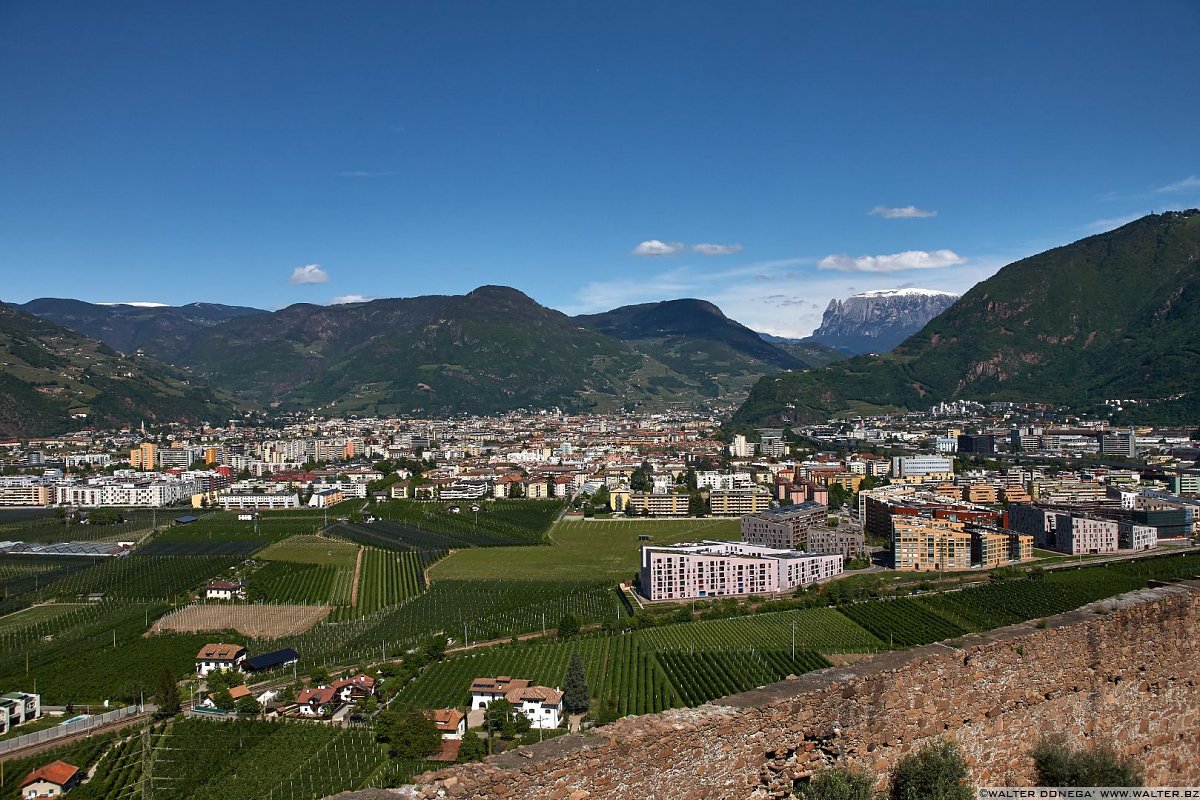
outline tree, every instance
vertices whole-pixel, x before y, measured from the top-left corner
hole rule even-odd
[[[969,800],[974,797],[967,765],[959,750],[951,743],[945,740],[938,740],[901,759],[892,771],[890,778],[889,800]]]
[[[483,741],[474,730],[468,730],[462,738],[458,756],[459,763],[464,763],[482,760],[487,755],[486,747]]]
[[[692,492],[689,497],[688,512],[689,516],[698,517],[706,516],[709,512],[708,504],[703,495],[698,492]]]
[[[581,624],[579,617],[572,613],[566,613],[558,623],[557,634],[559,638],[568,638],[576,635],[580,632]]]
[[[435,723],[419,711],[412,709],[401,711],[386,711],[378,715],[375,722],[376,740],[389,744],[389,754],[394,758],[422,759],[440,749],[441,736]]]
[[[158,714],[168,716],[176,714],[181,709],[181,698],[178,684],[168,667],[164,667],[159,675],[157,696]]]
[[[573,652],[570,658],[564,682],[564,692],[563,701],[565,709],[570,713],[584,713],[588,710],[590,702],[590,693],[581,659],[578,652]]]
[[[261,708],[256,699],[249,694],[238,699],[235,704],[236,711],[240,714],[255,715],[259,713]]]
[[[441,660],[445,655],[447,644],[447,639],[443,636],[435,636],[428,639],[421,649],[421,654],[427,663]]]
[[[216,689],[210,692],[210,698],[213,702],[216,708],[226,711],[232,711],[235,707],[235,703],[228,689],[224,686],[218,686]]]
[[[1038,785],[1052,787],[1137,787],[1143,786],[1143,777],[1131,760],[1121,758],[1109,747],[1096,747],[1089,750],[1071,748],[1063,734],[1044,735],[1032,752],[1038,779]]]
[[[516,710],[512,703],[506,700],[496,700],[489,705],[485,711],[484,718],[484,728],[491,733],[498,734],[500,738],[509,739],[515,738],[519,734],[529,730],[531,723],[525,715]]]
[[[874,788],[875,780],[862,770],[850,768],[829,768],[819,772],[805,785],[801,788],[799,795],[807,800],[873,800],[875,793]]]

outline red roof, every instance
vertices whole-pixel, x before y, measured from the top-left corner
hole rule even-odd
[[[423,712],[424,715],[435,723],[439,731],[446,733],[453,733],[457,731],[459,723],[464,719],[465,715],[459,709],[438,709]]]
[[[55,784],[61,787],[65,785],[75,777],[79,771],[77,767],[61,760],[57,760],[34,770],[28,774],[22,783],[22,788],[37,781],[44,781]]]

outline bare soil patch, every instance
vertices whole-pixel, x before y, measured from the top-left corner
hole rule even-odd
[[[333,611],[333,606],[287,605],[197,605],[188,606],[161,618],[154,623],[147,635],[165,632],[195,633],[209,631],[235,630],[247,637],[265,639],[279,638],[304,632],[325,619]]]

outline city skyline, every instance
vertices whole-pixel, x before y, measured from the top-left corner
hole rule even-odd
[[[1188,42],[1200,12],[1185,2],[1162,2],[1135,14],[1117,4],[1014,5],[966,16],[952,3],[908,8],[862,4],[819,10],[767,3],[748,9],[716,4],[671,5],[364,7],[334,15],[318,4],[288,4],[287,15],[225,3],[190,10],[135,3],[99,8],[77,3],[0,8],[0,103],[18,111],[0,134],[0,257],[10,269],[6,302],[65,295],[95,302],[215,302],[275,309],[292,303],[462,293],[484,284],[508,284],[567,314],[680,297],[705,298],[756,331],[795,336],[809,334],[829,300],[866,290],[912,286],[962,293],[1007,262],[1111,228],[1145,213],[1200,205],[1200,169],[1189,146],[1200,112],[1181,98],[1171,76],[1188,74],[1198,58]]]

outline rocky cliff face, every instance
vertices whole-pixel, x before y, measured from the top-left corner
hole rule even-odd
[[[825,310],[821,326],[814,332],[811,338],[828,346],[845,348],[855,353],[875,352],[880,353],[889,351],[925,325],[957,300],[956,295],[932,290],[911,288],[907,289],[869,291],[841,300],[833,299]]]

